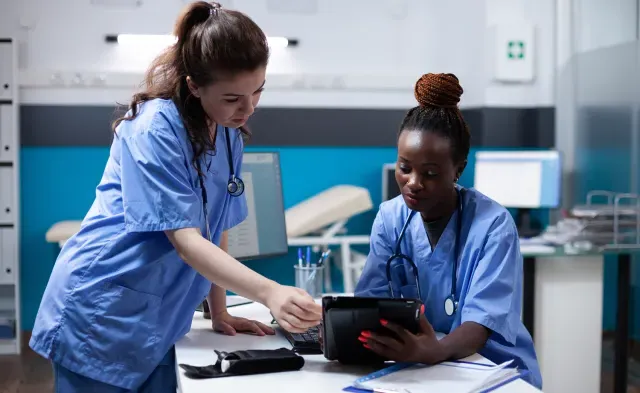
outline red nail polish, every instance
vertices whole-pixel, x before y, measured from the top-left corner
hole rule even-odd
[[[421,305],[420,307],[420,311],[423,315],[424,313],[424,305]]]
[[[358,340],[364,343],[366,343],[367,342],[367,338],[362,336],[360,336],[359,335]]]
[[[370,349],[370,346],[367,344],[363,344],[364,347],[368,349]]]
[[[371,335],[372,334],[368,331],[362,331],[361,334],[363,337],[370,337]]]
[[[384,326],[386,326],[388,322],[388,321],[384,319],[380,319],[380,323]]]

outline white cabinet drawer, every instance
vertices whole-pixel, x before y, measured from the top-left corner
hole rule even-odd
[[[17,215],[15,211],[14,192],[15,194],[14,168],[11,166],[0,166],[0,224],[14,224],[14,220]]]
[[[16,140],[17,130],[15,130],[14,117],[14,106],[12,105],[0,103],[0,162],[14,162],[16,158],[17,152]]]
[[[0,227],[0,284],[5,284],[14,283],[17,278],[17,258],[18,252],[16,230],[13,228]]]
[[[12,100],[14,88],[13,83],[14,79],[13,58],[14,54],[13,49],[13,43],[0,40],[0,100]]]

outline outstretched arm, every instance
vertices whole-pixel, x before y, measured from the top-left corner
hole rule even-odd
[[[252,333],[261,336],[268,334],[275,334],[275,330],[260,322],[251,320],[244,318],[234,317],[228,313],[226,305],[226,289],[212,282],[210,291],[207,300],[210,305],[212,323],[212,327],[215,331],[230,335],[234,335],[238,332]],[[228,253],[228,234],[226,230],[222,235],[219,248]]]
[[[157,115],[145,129],[120,135],[113,149],[121,171],[121,182],[125,227],[128,232],[164,232],[181,258],[211,282],[266,305],[285,330],[302,331],[319,323],[321,316],[321,306],[316,304],[309,294],[299,289],[280,285],[248,268],[202,236],[201,229],[203,222],[202,201],[194,183],[190,165],[186,165],[183,147],[165,116]]]
[[[211,316],[213,317],[223,312],[227,312],[226,305],[226,289],[217,285],[217,284],[212,282],[210,291],[207,297],[207,301],[209,305]],[[220,245],[220,249],[227,253],[228,253],[228,234],[226,230],[221,236]]]
[[[278,290],[279,284],[253,271],[229,255],[219,247],[205,239],[201,234],[199,229],[193,228],[184,228],[175,230],[166,231],[167,236],[183,260],[207,278],[210,282],[214,282],[220,287],[229,289],[240,295],[263,304],[267,304],[272,296],[273,292]]]

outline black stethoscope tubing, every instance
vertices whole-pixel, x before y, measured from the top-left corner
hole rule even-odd
[[[386,262],[386,272],[389,290],[391,297],[395,297],[392,286],[391,269],[391,263],[396,259],[402,261],[406,260],[410,263],[416,283],[418,299],[422,300],[418,268],[412,258],[407,255],[401,253],[401,243],[408,226],[416,212],[415,210],[411,210],[402,228],[399,236],[396,242],[394,253]],[[458,196],[457,229],[455,244],[455,257],[452,272],[452,282],[450,294],[445,300],[445,313],[450,316],[456,312],[458,304],[455,293],[457,284],[457,270],[460,254],[460,238],[462,223],[463,204],[461,191],[455,188]],[[432,256],[434,250],[432,250]]]
[[[237,197],[241,195],[244,191],[245,186],[243,181],[240,177],[236,177],[233,166],[233,160],[228,127],[224,127],[225,133],[227,151],[228,165],[229,165],[230,177],[227,184],[227,192],[232,196]],[[209,224],[209,221],[207,205],[207,193],[199,161],[196,160],[196,164],[198,169],[198,176],[201,189],[203,204],[203,210],[205,218],[207,240],[212,241]]]

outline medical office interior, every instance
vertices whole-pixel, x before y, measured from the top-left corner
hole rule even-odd
[[[539,359],[545,392],[640,392],[640,274],[634,253],[640,246],[640,44],[640,8],[637,0],[222,0],[223,7],[239,9],[255,20],[269,37],[272,50],[262,101],[249,123],[254,135],[245,148],[243,176],[246,183],[249,218],[230,234],[230,252],[253,269],[281,283],[296,285],[295,268],[299,250],[310,248],[314,259],[330,249],[322,282],[323,293],[352,293],[368,251],[371,226],[380,203],[399,195],[395,181],[396,133],[406,111],[416,105],[412,87],[421,75],[430,72],[454,72],[464,89],[460,107],[472,134],[471,154],[459,185],[476,188],[509,208],[519,225],[524,266],[523,321],[532,334]],[[188,0],[2,0],[0,14],[0,392],[52,392],[51,366],[28,349],[27,343],[44,288],[61,245],[75,232],[92,201],[109,153],[110,126],[117,103],[126,103],[153,57],[165,46],[176,17]]]

